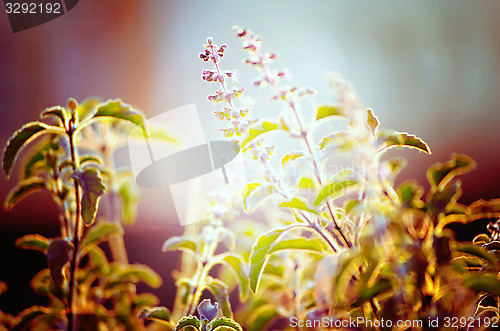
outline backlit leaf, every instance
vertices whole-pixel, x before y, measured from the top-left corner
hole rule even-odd
[[[98,171],[94,169],[87,168],[82,171],[77,169],[72,173],[71,177],[77,180],[82,189],[81,204],[81,216],[87,225],[92,224],[95,219],[97,212],[99,201],[105,190],[105,186],[103,184]]]
[[[115,236],[124,234],[122,228],[117,224],[109,222],[99,222],[99,223],[91,227],[87,232],[81,243],[82,250],[91,245],[99,245],[100,243],[108,240]]]
[[[342,111],[339,107],[331,105],[322,105],[317,108],[316,120],[319,120],[326,117],[333,116],[342,116],[344,115]]]
[[[120,282],[130,282],[135,283],[141,281],[154,288],[158,288],[162,284],[162,280],[160,276],[152,269],[146,265],[138,264],[131,264],[122,268],[116,275],[116,279]]]
[[[38,234],[30,234],[22,237],[16,240],[15,245],[19,248],[24,249],[28,249],[37,250],[46,253],[49,245],[49,240],[43,236]]]
[[[9,178],[13,165],[17,157],[19,152],[29,143],[36,138],[44,134],[49,133],[56,133],[60,134],[66,132],[60,128],[53,126],[51,126],[41,122],[31,122],[18,129],[9,140],[6,146],[4,151],[3,162],[3,168],[6,174],[7,178]]]
[[[284,165],[288,162],[294,160],[298,158],[303,157],[304,153],[300,152],[291,152],[284,156],[282,160],[282,165]]]
[[[311,189],[315,187],[314,181],[309,178],[303,177],[300,180],[299,185],[298,183],[298,188],[307,189]]]
[[[374,136],[375,136],[375,131],[379,124],[379,122],[377,118],[374,114],[372,110],[373,109],[367,109],[367,123]]]
[[[465,276],[462,284],[466,287],[471,289],[477,292],[484,292],[496,295],[500,295],[500,278],[493,274],[483,273],[470,273]]]
[[[175,236],[170,238],[166,241],[165,242],[162,247],[163,252],[170,251],[180,250],[184,251],[195,252],[197,251],[197,246],[196,242],[186,237],[182,236]]]
[[[4,207],[6,210],[10,210],[16,204],[21,200],[27,196],[38,191],[45,189],[46,187],[45,181],[41,178],[36,177],[32,177],[21,181],[10,191],[5,200]]]
[[[333,195],[336,197],[343,194],[343,190],[347,188],[357,184],[357,181],[350,179],[346,179],[346,180],[335,182],[330,183],[326,185],[322,188],[314,202],[314,206],[319,206],[325,199]]]
[[[267,184],[253,183],[249,183],[251,184],[247,184],[242,193],[242,202],[243,208],[246,213],[252,213],[264,199],[276,192],[274,186]]]
[[[379,152],[381,152],[391,148],[400,147],[413,148],[424,152],[431,155],[431,151],[428,145],[421,139],[413,135],[403,132],[378,131],[377,137],[380,144],[379,148]]]
[[[291,208],[303,210],[311,213],[318,214],[315,210],[308,207],[306,202],[298,198],[293,198],[291,201],[283,202],[278,206],[280,207]]]
[[[264,133],[278,129],[278,124],[276,123],[271,122],[267,121],[262,121],[264,122],[259,122],[251,126],[248,135],[245,140],[241,143],[241,148],[244,148],[247,144],[258,136]]]
[[[124,103],[118,99],[113,100],[109,100],[104,104],[98,107],[97,112],[93,115],[93,119],[96,119],[100,117],[108,117],[120,119],[128,121],[140,127],[144,130],[146,130],[146,122],[143,114],[139,111],[133,108],[129,105]]]
[[[462,174],[466,173],[470,171],[476,167],[476,163],[469,157],[464,155],[458,154],[452,154],[451,160],[444,163],[439,163],[435,164],[428,169],[427,173],[427,177],[430,183],[434,189],[441,190],[455,177]]]
[[[47,253],[48,263],[50,271],[51,276],[54,282],[60,287],[63,283],[65,278],[64,276],[63,269],[64,265],[70,261],[72,257],[74,249],[72,244],[69,240],[61,238],[51,240],[47,249]]]
[[[327,136],[323,137],[321,142],[319,143],[320,149],[321,150],[322,150],[330,146],[334,146],[341,149],[349,149],[349,147],[353,145],[353,141],[350,138],[350,133],[346,131],[342,130],[341,131],[334,133],[330,134]]]
[[[388,291],[392,289],[392,282],[388,279],[379,279],[373,286],[363,289],[359,295],[359,297],[353,304],[354,307],[358,307],[362,305],[363,303],[373,299],[374,298],[380,294]]]
[[[69,115],[67,113],[66,109],[60,106],[56,106],[54,107],[48,108],[44,111],[42,112],[41,117],[44,118],[51,116],[54,116],[58,118],[62,126],[62,128],[66,128],[69,119]]]
[[[263,305],[259,307],[254,311],[252,313],[249,318],[249,331],[261,331],[266,329],[266,326],[270,324],[275,318],[279,316],[277,309],[273,304],[266,304],[268,305]]]
[[[214,295],[215,299],[219,305],[218,306],[223,316],[231,318],[233,317],[227,286],[223,282],[217,279],[209,278],[205,286],[206,290],[207,289]]]
[[[242,257],[230,253],[224,257],[223,260],[234,272],[238,278],[239,282],[240,292],[240,298],[243,302],[248,297],[249,293],[248,288],[249,290],[249,277],[246,263],[243,261]]]
[[[118,194],[120,195],[122,202],[122,220],[123,224],[128,225],[133,225],[136,219],[137,211],[137,206],[140,199],[140,192],[132,176],[129,180],[123,180],[120,184],[118,188]]]
[[[283,233],[284,229],[274,229],[260,236],[258,240],[254,246],[253,246],[250,258],[250,287],[253,293],[256,293],[261,279],[262,273],[269,257],[269,252],[280,236]]]
[[[170,322],[170,312],[167,308],[163,307],[154,307],[152,308],[147,308],[141,313],[140,318],[143,319],[149,319],[161,322]]]
[[[19,318],[20,318],[19,322],[16,326],[10,330],[13,331],[20,331],[27,330],[29,325],[35,320],[41,316],[48,314],[48,309],[44,307],[38,306],[33,306],[23,311],[19,314]]]
[[[175,331],[180,331],[186,327],[191,326],[195,328],[196,330],[200,330],[201,324],[199,320],[194,316],[186,316],[179,320],[176,326],[175,327]]]
[[[225,317],[220,317],[211,321],[207,327],[207,330],[211,331],[234,330],[239,331],[243,331],[242,327],[236,322],[233,320],[229,318]]]
[[[500,199],[493,199],[486,201],[481,199],[476,201],[468,207],[468,217],[470,221],[476,220],[482,218],[500,218]]]
[[[320,254],[324,254],[326,248],[322,241],[318,239],[298,238],[293,239],[281,240],[277,243],[270,249],[269,254],[276,253],[283,250],[295,250],[306,251],[312,253]]]
[[[478,245],[472,244],[466,244],[456,243],[453,248],[456,251],[468,254],[478,258],[488,263],[491,267],[495,267],[499,262],[499,261],[495,254],[491,253],[487,250]]]

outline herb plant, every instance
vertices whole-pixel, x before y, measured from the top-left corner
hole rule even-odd
[[[53,107],[43,112],[42,117],[52,117],[58,123],[31,122],[16,132],[5,148],[3,167],[8,177],[19,151],[37,137],[44,136],[26,157],[19,183],[8,196],[5,206],[9,209],[25,196],[41,189],[49,191],[60,208],[61,237],[48,239],[36,234],[24,236],[16,242],[19,247],[43,251],[47,256],[49,268],[40,272],[32,282],[34,290],[51,298],[48,307],[32,307],[17,317],[1,314],[0,323],[20,330],[27,327],[81,329],[224,330],[328,330],[353,327],[363,330],[494,329],[500,324],[500,238],[500,200],[479,200],[467,206],[459,202],[462,192],[459,177],[474,169],[476,163],[466,155],[452,154],[449,161],[431,166],[427,173],[430,188],[427,194],[416,181],[408,180],[396,185],[396,177],[406,164],[405,159],[386,153],[390,149],[409,148],[428,155],[432,151],[422,139],[411,134],[382,128],[373,110],[362,106],[352,86],[336,74],[330,77],[330,83],[337,96],[336,103],[315,105],[313,89],[291,85],[289,70],[275,68],[276,54],[264,49],[260,38],[249,30],[235,27],[236,36],[241,40],[246,57],[244,62],[259,71],[253,85],[267,90],[280,111],[266,119],[255,118],[245,98],[247,92],[239,86],[237,70],[223,70],[222,61],[228,49],[227,45],[217,46],[210,37],[199,57],[208,67],[202,71],[202,79],[218,87],[207,99],[215,105],[214,117],[225,125],[221,130],[224,137],[238,144],[245,157],[246,166],[260,169],[258,178],[246,184],[242,192],[236,192],[231,183],[212,192],[204,221],[186,226],[184,235],[168,238],[163,246],[163,252],[181,251],[181,267],[174,273],[177,289],[174,307],[156,306],[159,300],[150,294],[136,294],[134,284],[141,280],[154,287],[161,284],[160,276],[144,265],[129,265],[123,239],[123,225],[133,222],[139,197],[130,171],[115,169],[112,152],[122,143],[131,123],[148,131],[142,114],[117,99],[105,103],[89,100],[80,104],[71,99],[66,107]],[[486,218],[493,219],[484,233],[477,235],[472,242],[459,242],[449,225],[453,223],[466,224]],[[294,146],[277,161],[275,148],[270,138],[277,133]],[[96,218],[101,196],[107,196],[108,214]],[[113,263],[98,245],[105,241],[110,243]],[[318,137],[326,129],[328,134]]]

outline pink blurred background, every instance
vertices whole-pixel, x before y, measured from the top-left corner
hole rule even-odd
[[[5,11],[0,7],[0,145],[4,146],[11,134],[26,122],[36,120],[44,108],[65,103],[70,96],[80,100],[93,96],[104,99],[119,98],[141,109],[150,117],[194,102],[201,111],[207,138],[220,139],[217,123],[212,120],[212,105],[205,100],[214,87],[200,80],[203,64],[198,57],[207,36],[213,36],[216,43],[227,43],[229,48],[223,64],[226,69],[236,68],[241,72],[240,83],[248,95],[263,94],[249,83],[257,74],[241,63],[243,52],[231,28],[234,24],[249,28],[260,35],[268,46],[280,54],[280,65],[290,68],[296,83],[318,90],[317,103],[335,100],[326,83],[327,72],[339,72],[355,86],[364,104],[373,109],[384,127],[406,131],[418,135],[429,144],[433,152],[431,156],[408,151],[394,153],[408,157],[409,165],[400,178],[415,178],[424,184],[426,168],[435,162],[447,160],[452,152],[467,154],[477,161],[478,169],[463,178],[464,202],[500,197],[500,160],[498,148],[500,115],[500,1],[442,1],[436,2],[396,1],[191,1],[83,0],[70,12],[55,20],[28,30],[12,34]],[[0,297],[0,310],[15,312],[28,307],[16,294],[38,302],[27,285],[32,276],[46,265],[43,256],[39,253],[16,250],[13,240],[24,234],[38,232],[48,236],[57,234],[57,213],[48,196],[42,193],[29,197],[8,213],[0,210],[0,279],[7,282],[10,290]],[[126,242],[131,261],[150,265],[165,278],[163,287],[156,293],[162,297],[162,304],[169,306],[173,299],[171,271],[177,267],[177,260],[161,252],[161,245],[169,236],[183,232],[181,226],[167,217],[159,207],[169,203],[169,197],[160,196],[153,190],[142,189],[143,196],[136,225],[127,229]],[[260,117],[273,116],[280,110],[265,103],[265,98],[259,97],[254,112]],[[0,202],[15,184],[16,171],[9,182],[0,174]],[[121,159],[127,160],[126,151],[121,151]]]

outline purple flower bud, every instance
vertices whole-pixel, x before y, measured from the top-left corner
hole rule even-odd
[[[202,321],[205,320],[210,321],[217,315],[219,311],[217,302],[216,301],[214,306],[211,302],[210,299],[205,299],[198,305],[197,310],[198,312]]]

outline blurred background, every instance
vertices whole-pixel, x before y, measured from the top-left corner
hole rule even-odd
[[[364,105],[373,108],[383,127],[410,132],[424,139],[434,152],[430,156],[411,151],[396,152],[408,158],[409,164],[399,179],[415,178],[424,184],[426,170],[432,163],[447,161],[452,152],[467,154],[477,161],[477,170],[462,177],[464,194],[461,202],[469,203],[479,198],[487,199],[500,197],[500,165],[499,146],[500,130],[500,2],[496,1],[325,1],[193,1],[83,0],[70,12],[48,23],[12,34],[6,12],[0,7],[0,145],[4,146],[11,134],[26,122],[37,120],[42,109],[56,105],[64,105],[70,96],[80,101],[89,97],[120,98],[144,111],[149,118],[174,108],[193,103],[198,107],[207,139],[220,139],[218,125],[212,118],[213,107],[205,98],[216,86],[201,81],[201,72],[205,65],[198,57],[208,36],[212,36],[217,44],[227,43],[229,47],[222,66],[226,69],[237,69],[241,72],[240,83],[248,95],[265,95],[257,99],[253,112],[259,117],[274,116],[281,110],[265,102],[268,95],[249,83],[258,74],[240,62],[244,54],[232,30],[233,24],[249,28],[262,37],[266,46],[279,53],[278,65],[290,68],[295,83],[318,90],[317,103],[333,101],[334,97],[327,84],[327,72],[339,72],[356,88]],[[15,313],[43,300],[32,295],[28,281],[47,264],[41,253],[15,249],[14,240],[24,234],[37,232],[47,236],[58,235],[57,212],[48,195],[41,193],[27,198],[8,213],[0,210],[0,279],[8,284],[9,290],[0,297],[0,310]],[[161,305],[172,306],[174,286],[171,274],[178,265],[177,254],[162,254],[161,245],[169,236],[182,233],[182,227],[159,208],[172,203],[169,198],[150,189],[141,189],[142,195],[138,220],[134,226],[126,229],[125,239],[131,262],[149,264],[164,278],[163,287],[153,292],[161,297]],[[18,174],[16,170],[9,181],[0,174],[0,202],[14,185]],[[126,151],[122,151],[122,159],[127,160]]]

